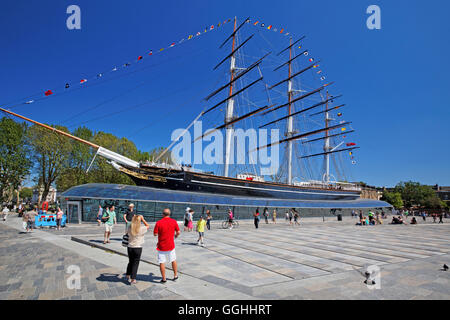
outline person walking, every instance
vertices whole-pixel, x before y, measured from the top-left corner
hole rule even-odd
[[[58,207],[57,210],[56,216],[56,220],[57,230],[60,230],[61,228],[61,223],[63,215],[64,214],[60,207]]]
[[[171,263],[174,274],[173,282],[178,279],[177,270],[176,254],[175,249],[174,237],[177,238],[180,234],[180,230],[178,224],[174,219],[170,218],[171,210],[167,208],[163,210],[163,218],[156,223],[153,232],[154,236],[158,237],[157,247],[158,255],[158,262],[160,266],[160,270],[162,278],[161,283],[166,283],[165,263]]]
[[[102,221],[103,213],[103,209],[99,203],[99,205],[97,217],[98,226],[100,226]]]
[[[141,215],[134,214],[131,219],[130,224],[127,230],[128,237],[128,244],[127,251],[129,260],[126,271],[126,278],[130,284],[135,284],[139,264],[142,251],[142,247],[144,243],[144,235],[148,230],[150,226]]]
[[[443,216],[442,211],[439,215],[439,223],[443,223]]]
[[[426,215],[425,211],[422,211],[421,215],[424,222],[425,220],[426,222]]]
[[[272,219],[273,223],[276,224],[276,219],[277,213],[276,209],[273,210]]]
[[[9,215],[9,210],[7,206],[4,206],[3,210],[2,211],[3,221],[6,221],[7,219],[8,213]]]
[[[233,227],[233,217],[234,219],[233,213],[231,209],[228,209],[228,221],[229,229],[231,230]]]
[[[432,214],[433,222],[434,223],[436,223],[436,217],[437,219],[436,214]]]
[[[36,217],[38,213],[34,210],[27,213],[27,227],[26,231],[29,232],[30,230],[32,231],[35,227],[35,217]]]
[[[293,220],[293,214],[292,210],[289,210],[288,215],[289,213],[289,224],[292,225],[293,225],[292,218]]]
[[[199,243],[200,241],[201,246],[204,246],[204,241],[203,243],[204,235],[204,231],[206,223],[206,222],[203,218],[203,216],[200,216],[200,218],[198,222],[197,223],[197,229],[196,227],[198,234],[199,232],[199,237],[197,241],[197,246]]]
[[[285,214],[285,219],[287,223],[289,220],[289,213],[286,209]]]
[[[259,222],[260,220],[260,215],[258,207],[253,215],[254,217],[254,224],[256,229],[258,229]]]
[[[208,230],[210,230],[210,223],[212,219],[212,216],[209,209],[206,212],[206,225]]]
[[[294,224],[296,225],[300,225],[299,221],[298,223],[299,218],[299,214],[296,210],[294,213]]]
[[[193,230],[193,220],[194,210],[191,208],[188,213],[188,220],[189,218],[188,227],[188,232],[194,231]]]
[[[125,213],[124,212],[123,218],[125,222],[125,233],[127,233],[128,229],[131,224],[133,216],[135,215],[134,208],[134,204],[132,203],[130,203],[128,208]]]
[[[267,207],[265,208],[264,209],[263,214],[265,221],[266,224],[268,224],[268,219],[269,211]]]
[[[26,230],[27,230],[28,215],[27,212],[24,212],[22,216],[22,221],[23,229]]]
[[[189,223],[189,212],[190,208],[188,206],[185,210],[184,221],[184,231],[188,231]]]
[[[104,220],[105,225],[104,244],[109,243],[110,243],[110,236],[114,225],[117,224],[115,209],[114,205],[113,205],[108,209],[107,209],[105,214],[102,217],[103,222]]]

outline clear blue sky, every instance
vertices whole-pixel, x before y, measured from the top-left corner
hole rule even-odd
[[[428,184],[450,185],[449,157],[450,73],[450,25],[447,20],[450,9],[449,1],[367,1],[363,0],[277,1],[260,0],[256,1],[229,0],[225,1],[98,1],[74,0],[44,1],[4,0],[0,12],[1,66],[0,79],[0,107],[23,101],[23,97],[50,89],[61,93],[66,82],[75,82],[144,55],[151,49],[155,51],[205,27],[235,16],[242,19],[248,16],[287,30],[297,35],[307,35],[309,47],[323,60],[329,79],[336,81],[340,93],[345,95],[346,120],[351,120],[357,132],[354,139],[362,149],[358,153],[358,165],[352,167],[354,179],[380,186],[391,186],[400,181],[413,180]],[[140,149],[146,150],[169,144],[172,130],[186,125],[201,109],[201,98],[214,87],[211,66],[218,61],[217,55],[211,59],[208,48],[221,42],[231,26],[216,33],[206,34],[192,42],[171,49],[153,60],[145,59],[139,67],[133,67],[136,73],[119,79],[111,77],[100,83],[88,82],[89,87],[12,109],[31,118],[49,123],[75,124],[135,105],[143,105],[109,117],[85,124],[92,129],[105,131],[132,139]],[[366,29],[366,7],[374,3],[381,7],[382,30]],[[66,7],[75,3],[81,7],[81,30],[67,30],[66,25]],[[67,119],[91,107],[90,112],[64,123]],[[145,127],[140,134],[135,130]]]

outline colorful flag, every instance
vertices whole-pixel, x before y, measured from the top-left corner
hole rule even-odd
[[[126,67],[130,66],[130,63],[126,63],[122,66]]]
[[[54,93],[50,90],[47,90],[46,92],[45,90],[45,94],[44,92],[45,96],[48,96]]]
[[[269,30],[272,29],[272,25],[270,25],[266,28]]]
[[[355,146],[357,144],[355,143],[347,143],[346,145],[347,147],[351,146]]]
[[[322,81],[326,79],[323,75],[321,78],[320,76],[320,80],[322,80]]]
[[[341,127],[341,131],[345,131],[346,129],[344,126],[342,129]]]
[[[81,79],[80,82],[80,84],[87,82],[87,79]]]
[[[66,83],[65,86],[66,89],[70,87],[69,83]]]
[[[97,74],[97,78],[101,78],[103,75],[104,74],[101,73]]]
[[[211,25],[210,30],[213,30],[214,29],[214,25]]]
[[[254,24],[255,27],[259,22],[260,21],[256,21]]]
[[[193,35],[189,35],[188,37],[188,41],[189,40],[193,38]]]
[[[169,46],[172,47],[176,44],[174,43],[173,43]]]
[[[261,23],[261,27],[265,27],[265,24],[263,23]]]
[[[117,71],[117,67],[115,67],[111,70],[113,71]]]
[[[197,36],[201,35],[200,31],[199,33],[198,31],[196,35]]]
[[[309,54],[308,50],[307,52],[306,50],[304,53],[305,56],[308,56]]]
[[[141,57],[140,55],[137,60],[139,61],[139,60],[143,59],[142,55]]]
[[[352,155],[354,153],[350,152],[349,151],[349,155]]]
[[[322,72],[322,70],[320,70],[316,72],[318,73],[316,74],[321,74]]]
[[[286,36],[290,34],[289,33],[285,33]]]
[[[313,68],[316,68],[320,66],[317,64],[318,65],[314,65]]]
[[[342,113],[338,113],[337,115],[338,117],[342,116]]]
[[[280,31],[280,33],[283,33],[284,29],[283,27]]]
[[[148,55],[152,55],[152,50],[150,50],[150,53],[149,51]]]
[[[159,50],[160,52],[164,50],[164,48],[162,48]]]
[[[312,62],[315,60],[312,58],[310,58],[309,61]]]

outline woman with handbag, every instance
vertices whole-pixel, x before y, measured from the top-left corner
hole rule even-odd
[[[133,215],[131,222],[127,232],[128,236],[128,246],[127,250],[129,261],[126,272],[126,277],[130,284],[135,284],[136,280],[137,272],[142,251],[142,247],[144,242],[144,235],[148,230],[150,226],[145,220],[142,215]],[[143,225],[140,225],[142,221]]]

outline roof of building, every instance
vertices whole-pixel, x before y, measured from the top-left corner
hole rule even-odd
[[[108,199],[138,201],[181,203],[234,206],[261,207],[310,208],[374,208],[391,207],[391,205],[382,201],[366,199],[361,199],[350,201],[325,201],[303,200],[270,199],[266,198],[244,197],[238,196],[184,191],[161,189],[128,185],[91,183],[72,187],[58,196],[62,198],[75,199],[81,199],[85,198],[94,199]]]

